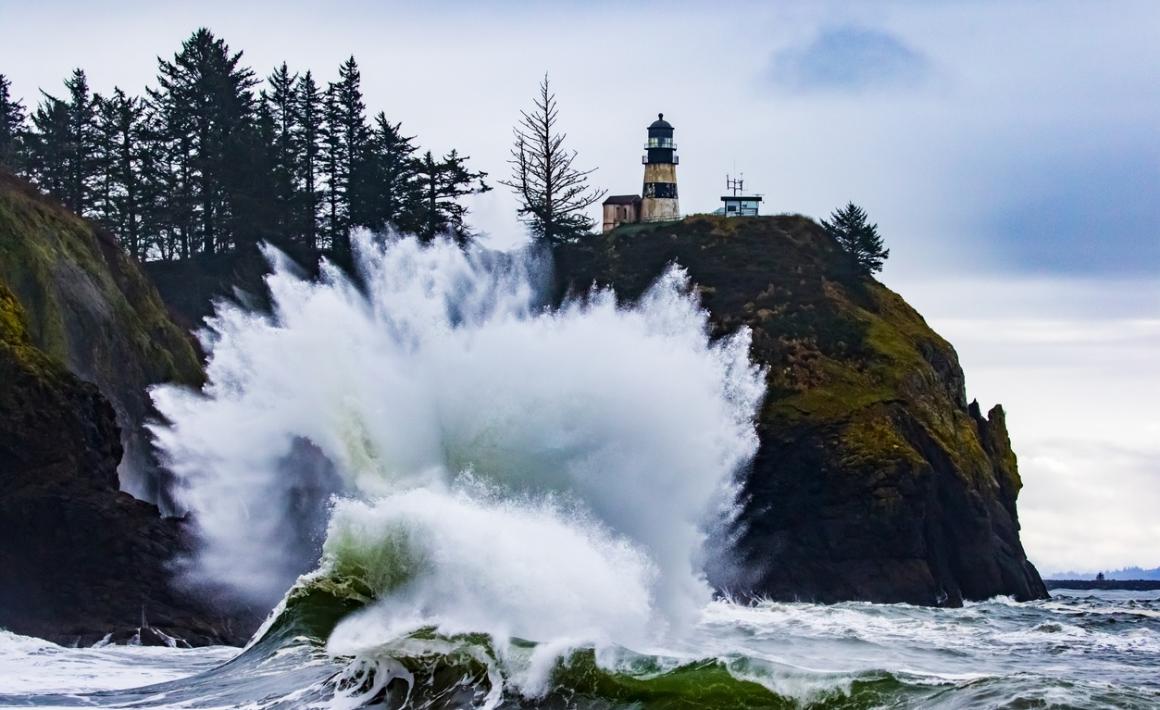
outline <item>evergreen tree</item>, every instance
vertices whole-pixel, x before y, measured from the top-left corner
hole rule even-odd
[[[299,185],[298,203],[296,210],[298,228],[305,246],[310,249],[318,249],[321,174],[322,170],[321,147],[324,113],[324,97],[308,70],[298,82],[296,89],[297,135],[295,143],[298,149],[296,178]]]
[[[0,74],[0,165],[14,172],[20,171],[23,167],[21,144],[23,135],[26,129],[25,123],[26,119],[25,109],[22,103],[10,95],[11,83],[5,75]]]
[[[335,253],[345,255],[350,253],[351,205],[352,196],[360,191],[360,186],[356,183],[369,136],[361,87],[361,75],[353,55],[340,66],[338,82],[330,84],[327,94],[325,129],[323,139],[324,161],[328,167],[327,184],[328,219],[327,229]]]
[[[76,69],[64,83],[68,93],[67,100],[59,99],[42,91],[43,101],[33,115],[35,134],[29,142],[29,159],[31,176],[40,187],[78,215],[90,216],[99,166],[97,155],[96,99],[90,92],[84,70]]]
[[[69,96],[67,104],[69,124],[69,136],[72,141],[66,189],[66,204],[77,214],[88,215],[93,201],[94,183],[99,171],[99,161],[97,155],[96,105],[99,98],[91,94],[84,71],[77,68],[65,83]]]
[[[156,175],[156,167],[148,142],[145,104],[141,99],[129,96],[119,88],[115,88],[111,97],[98,100],[96,123],[98,136],[98,160],[100,167],[98,182],[97,218],[115,234],[129,255],[138,260],[146,259],[151,241],[146,231],[156,193],[150,190],[151,181]]]
[[[565,147],[566,134],[557,130],[559,110],[545,74],[531,112],[521,111],[522,119],[514,130],[515,139],[509,162],[512,166],[512,177],[499,183],[511,188],[520,200],[519,212],[535,238],[551,244],[569,240],[589,231],[595,222],[583,212],[603,197],[606,191],[588,188],[587,178],[594,170],[580,171],[572,165],[578,153]]]
[[[163,89],[148,90],[150,111],[148,121],[149,144],[158,164],[156,179],[160,198],[154,212],[157,242],[160,258],[168,260],[189,258],[194,252],[196,211],[195,176],[193,163],[195,138],[190,129],[192,122],[186,109],[173,100],[171,95]]]
[[[68,107],[65,102],[42,91],[42,100],[32,115],[33,130],[27,137],[27,170],[32,181],[44,192],[64,202],[68,180],[68,167],[71,139]]]
[[[876,224],[870,224],[865,211],[850,201],[845,207],[834,211],[830,217],[830,221],[822,220],[822,225],[844,251],[850,255],[865,274],[880,272],[889,254],[889,249],[885,249]]]
[[[68,108],[64,102],[42,91],[42,100],[32,113],[32,131],[28,137],[28,171],[32,181],[39,188],[63,202],[67,180],[66,157],[71,140],[68,136]]]
[[[257,101],[255,115],[243,128],[236,138],[239,161],[232,166],[236,178],[246,188],[242,189],[233,188],[230,193],[232,232],[235,236],[232,246],[238,248],[264,241],[284,245],[290,241],[290,204],[292,200],[291,174],[280,169],[279,126],[274,114],[274,106],[265,92],[261,92]]]
[[[323,195],[324,200],[321,232],[326,246],[334,250],[341,228],[341,217],[343,198],[341,186],[340,167],[342,161],[343,149],[340,132],[338,126],[340,122],[336,97],[333,89],[328,89],[323,98],[323,120],[320,146],[321,170],[324,184]]]
[[[157,219],[159,252],[162,259],[188,259],[194,251],[196,208],[194,156],[196,138],[193,128],[192,108],[186,103],[188,96],[187,79],[175,64],[159,60],[158,89],[147,89],[150,112],[149,129],[150,141],[159,162],[158,182],[162,198],[155,213]]]
[[[352,199],[352,220],[354,224],[376,230],[404,226],[409,215],[413,213],[419,198],[417,181],[414,138],[402,135],[400,123],[391,123],[382,112],[375,116],[370,131],[366,153],[356,184],[359,188]]]
[[[419,199],[414,215],[415,233],[424,241],[430,241],[440,234],[447,234],[464,246],[474,235],[467,229],[464,219],[468,208],[459,201],[465,196],[485,192],[491,189],[484,181],[487,172],[467,170],[466,164],[467,156],[460,156],[454,149],[436,162],[428,150],[416,164],[416,179]]]
[[[228,46],[203,27],[185,41],[172,61],[159,60],[158,89],[150,92],[152,102],[161,120],[163,140],[177,174],[175,181],[180,191],[175,197],[175,224],[181,225],[185,254],[194,246],[203,253],[211,253],[253,238],[248,232],[255,228],[253,202],[254,119],[253,72],[240,64],[242,53],[231,53]]]
[[[268,133],[263,139],[266,149],[263,161],[268,169],[269,190],[272,201],[275,222],[272,226],[277,241],[287,243],[300,241],[301,221],[295,213],[301,202],[298,192],[299,135],[297,89],[298,75],[289,73],[288,65],[284,62],[268,78],[269,92],[261,94],[261,102],[270,122]]]

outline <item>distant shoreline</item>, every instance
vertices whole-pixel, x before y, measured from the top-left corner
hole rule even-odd
[[[1160,590],[1160,580],[1090,580],[1045,579],[1044,582],[1048,590],[1059,589],[1069,589],[1088,590],[1092,589],[1105,590],[1120,590],[1141,591]]]

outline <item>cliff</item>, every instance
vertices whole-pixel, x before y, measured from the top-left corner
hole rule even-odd
[[[201,367],[194,344],[185,330],[172,322],[152,283],[119,248],[112,236],[64,209],[19,179],[0,171],[0,284],[8,288],[28,315],[28,336],[31,344],[59,361],[82,380],[95,383],[114,408],[125,454],[119,468],[121,488],[151,502],[163,502],[163,488],[143,424],[152,411],[147,389],[150,384],[173,381],[194,385],[201,383]]]
[[[697,286],[717,336],[747,325],[753,333],[752,356],[767,368],[768,393],[759,418],[760,451],[744,479],[737,561],[711,570],[714,582],[735,592],[788,600],[831,602],[849,600],[949,605],[1003,594],[1025,599],[1046,597],[1045,586],[1021,547],[1016,502],[1021,485],[1001,406],[983,415],[976,403],[967,404],[963,374],[954,351],[900,296],[859,272],[818,224],[799,216],[724,219],[705,216],[657,225],[635,225],[555,250],[559,296],[583,292],[594,283],[613,286],[622,298],[636,299],[671,261],[684,266]]]
[[[106,636],[122,642],[136,637],[144,644],[168,643],[170,637],[196,644],[244,641],[245,635],[208,604],[181,593],[170,585],[169,559],[187,548],[180,521],[162,518],[157,508],[118,490],[117,468],[123,450],[114,410],[93,384],[79,380],[56,359],[34,345],[23,308],[6,285],[0,286],[0,458],[0,628],[65,644],[91,644]]]

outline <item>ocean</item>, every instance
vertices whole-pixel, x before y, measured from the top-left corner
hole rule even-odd
[[[1160,592],[1055,590],[1052,599],[1021,604],[1002,598],[951,609],[860,603],[825,605],[796,603],[708,604],[684,641],[670,648],[554,647],[548,669],[535,669],[536,645],[519,643],[503,652],[487,637],[469,634],[450,636],[420,632],[384,643],[376,652],[353,657],[331,656],[301,621],[244,651],[223,647],[192,649],[122,646],[71,648],[0,632],[0,707],[352,708],[356,707],[795,708],[1139,708],[1160,707]]]

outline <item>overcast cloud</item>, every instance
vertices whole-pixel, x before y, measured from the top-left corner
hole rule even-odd
[[[518,3],[201,3],[170,7],[162,3],[0,2],[0,72],[10,75],[17,93],[34,101],[39,86],[55,92],[73,66],[85,67],[95,88],[139,91],[154,77],[157,55],[170,55],[196,26],[210,26],[263,75],[283,59],[328,81],[352,52],[361,64],[369,109],[383,111],[435,152],[455,147],[496,178],[503,176],[511,129],[544,71],[550,71],[571,141],[599,185],[619,194],[640,189],[643,128],[661,110],[677,129],[682,207],[687,213],[715,209],[727,173],[744,173],[747,186],[766,195],[766,210],[821,216],[850,199],[868,208],[893,251],[882,280],[911,300],[960,351],[972,397],[1006,404],[1026,486],[1021,503],[1026,544],[1034,560],[1049,570],[1160,564],[1160,419],[1157,415],[1160,289],[1160,6],[1153,2],[1096,2],[636,3],[566,3],[534,7]],[[502,187],[475,200],[474,222],[498,248],[523,240],[511,197]]]
[[[815,37],[803,46],[790,46],[774,52],[767,78],[774,86],[795,93],[880,91],[891,89],[913,89],[921,87],[931,76],[932,71],[929,60],[892,35],[878,30],[855,26],[826,27],[821,28]]]

